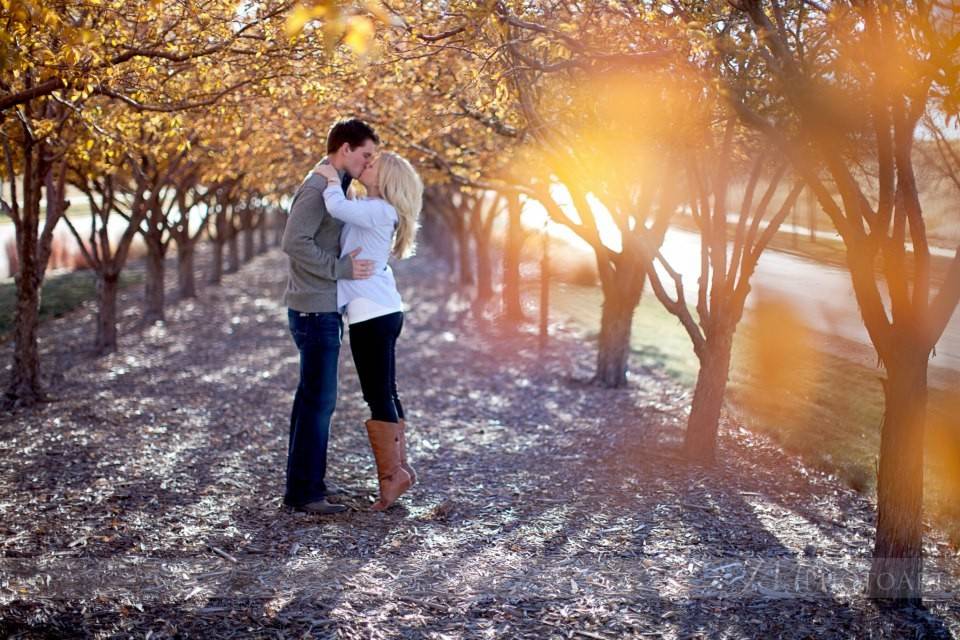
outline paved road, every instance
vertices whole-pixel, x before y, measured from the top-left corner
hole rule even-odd
[[[769,249],[761,258],[751,282],[753,289],[747,303],[749,309],[761,299],[780,299],[792,305],[808,327],[821,332],[853,340],[869,346],[870,340],[864,327],[854,295],[849,273],[844,270],[790,254]],[[672,229],[668,232],[663,251],[665,256],[684,276],[683,284],[688,297],[695,299],[699,269],[700,244],[698,234]],[[937,347],[936,354],[931,360],[931,366],[960,371],[960,312],[955,312]],[[886,288],[881,290],[886,299]]]

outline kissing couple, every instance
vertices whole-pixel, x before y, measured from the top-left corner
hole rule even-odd
[[[389,507],[416,482],[416,473],[407,461],[404,412],[396,388],[395,347],[403,325],[403,305],[388,258],[405,258],[413,253],[424,185],[410,162],[393,152],[377,152],[380,141],[372,127],[357,118],[335,122],[327,136],[326,155],[299,186],[292,201],[281,244],[290,261],[284,298],[290,331],[299,352],[299,380],[291,413],[284,504],[294,510],[324,514],[343,512],[347,507],[327,499],[347,492],[325,479],[330,426],[337,400],[339,355],[345,317],[349,327],[350,345],[363,396],[371,415],[365,424],[379,480],[379,498],[370,508],[380,511]],[[356,198],[351,181],[360,182],[366,195]]]

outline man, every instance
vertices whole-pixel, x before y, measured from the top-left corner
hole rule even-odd
[[[342,224],[327,213],[322,193],[328,181],[312,171],[295,193],[282,240],[282,249],[289,257],[289,275],[284,301],[288,309],[289,328],[300,353],[300,379],[295,396],[291,418],[284,504],[300,511],[327,514],[346,510],[345,506],[329,502],[326,497],[343,492],[325,481],[330,422],[336,403],[339,353],[342,336],[342,321],[337,306],[337,279],[365,279],[373,275],[374,261],[357,259],[361,247],[340,259],[339,241]],[[345,193],[352,178],[357,178],[373,159],[379,139],[371,127],[359,119],[338,121],[330,130],[327,140],[327,162],[337,169]]]

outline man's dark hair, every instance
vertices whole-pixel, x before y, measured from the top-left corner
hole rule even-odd
[[[327,155],[332,155],[345,143],[349,144],[352,149],[363,145],[367,139],[371,139],[376,144],[380,143],[378,136],[368,124],[356,118],[337,121],[329,131],[327,139]]]

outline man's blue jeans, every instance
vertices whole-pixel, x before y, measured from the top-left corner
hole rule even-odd
[[[296,391],[291,417],[284,503],[291,506],[300,506],[324,498],[326,489],[325,482],[326,462],[331,418],[336,406],[339,354],[343,328],[341,317],[338,312],[320,313],[304,313],[288,309],[289,328],[300,353],[300,380]]]

